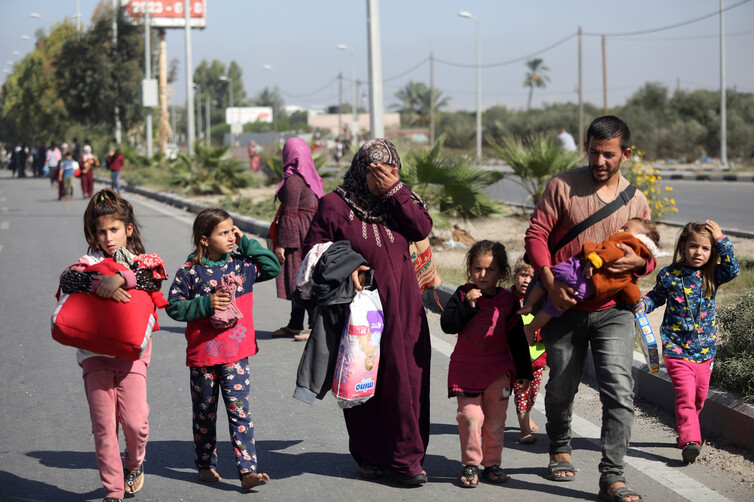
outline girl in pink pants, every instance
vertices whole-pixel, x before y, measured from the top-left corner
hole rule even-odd
[[[167,303],[159,293],[161,283],[166,277],[162,260],[155,254],[145,254],[131,204],[111,190],[105,188],[91,198],[84,215],[85,238],[90,252],[64,271],[60,280],[60,292],[64,294],[54,315],[53,323],[73,294],[86,294],[86,311],[81,316],[96,316],[93,295],[123,304],[133,325],[121,331],[139,333],[145,341],[132,357],[120,351],[121,339],[113,336],[112,343],[102,344],[103,337],[101,332],[87,334],[71,344],[78,348],[77,361],[82,368],[86,394],[89,405],[97,459],[106,502],[121,502],[126,493],[135,494],[142,488],[144,481],[143,463],[149,432],[146,376],[151,356],[151,331],[157,329],[155,312],[142,326],[143,317],[131,314],[138,308],[137,301],[129,303],[138,290],[149,292],[157,306],[164,307]],[[113,275],[90,272],[89,268],[110,265],[119,271]],[[123,429],[126,445],[124,460],[125,468],[121,460],[118,432],[119,426]],[[80,305],[72,301],[69,305]]]
[[[474,244],[466,255],[467,275],[471,282],[459,287],[448,302],[441,316],[441,327],[447,333],[458,334],[456,345],[450,359],[448,382],[449,397],[456,397],[458,405],[457,417],[463,466],[460,485],[471,489],[477,485],[479,476],[491,483],[504,483],[508,477],[500,467],[503,447],[503,436],[509,399],[514,380],[526,388],[533,377],[528,346],[520,317],[516,312],[520,306],[519,301],[509,290],[500,287],[499,283],[509,277],[510,270],[504,245],[484,239]]]
[[[717,338],[715,328],[715,296],[719,286],[734,279],[739,273],[739,265],[733,253],[733,245],[714,221],[688,223],[682,230],[675,248],[673,262],[658,273],[656,285],[642,300],[642,305],[647,313],[668,302],[661,327],[663,356],[668,374],[675,390],[676,430],[684,464],[693,463],[700,454],[702,442],[699,419],[708,392],[713,363],[716,353]]]

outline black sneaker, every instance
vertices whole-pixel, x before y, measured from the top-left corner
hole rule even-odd
[[[701,446],[696,443],[691,442],[686,444],[683,448],[682,453],[682,458],[685,466],[695,462],[696,458],[700,455],[701,451]]]

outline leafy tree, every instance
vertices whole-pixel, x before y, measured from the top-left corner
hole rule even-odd
[[[535,205],[541,197],[546,184],[555,174],[575,167],[579,161],[577,152],[564,152],[552,135],[537,134],[523,139],[506,137],[500,145],[492,139],[488,138],[489,143],[497,153],[512,168],[514,177],[508,176],[515,182],[521,185],[530,195]]]
[[[141,29],[124,18],[123,12],[119,9],[117,51],[113,52],[112,37],[112,10],[100,9],[92,27],[79,36],[67,40],[55,62],[56,75],[61,85],[61,95],[71,119],[91,127],[101,126],[110,129],[114,121],[114,104],[118,102],[121,125],[127,133],[143,122],[144,111],[140,104],[140,82],[143,77],[144,39]]]
[[[403,166],[400,172],[401,179],[422,196],[428,205],[434,222],[438,227],[447,226],[449,217],[459,217],[465,220],[479,219],[500,214],[499,205],[484,193],[485,188],[502,178],[502,172],[479,168],[466,157],[449,157],[441,153],[445,138],[441,136],[430,149],[422,149],[410,152],[404,157]]]
[[[39,33],[34,50],[14,65],[13,71],[7,78],[0,93],[0,136],[5,140],[17,143],[43,141],[60,141],[70,126],[68,113],[59,93],[61,89],[55,74],[54,60],[59,56],[65,43],[76,36],[76,29],[74,23],[64,22],[55,25],[47,37]]]
[[[436,130],[438,137],[443,134],[445,137],[444,145],[451,148],[465,149],[471,148],[474,143],[475,133],[475,117],[473,113],[464,111],[456,112],[444,112],[437,115],[436,120]]]
[[[524,87],[529,87],[529,91],[527,103],[527,110],[530,110],[534,88],[545,88],[550,79],[545,73],[550,70],[548,67],[544,66],[542,58],[535,58],[526,62],[525,65],[529,70],[525,75]]]
[[[230,83],[219,77],[228,77],[232,82],[233,106],[243,106],[246,94],[243,88],[241,69],[235,61],[231,61],[227,69],[224,63],[216,59],[211,62],[204,60],[198,65],[194,72],[193,81],[201,87],[201,103],[205,103],[208,96],[211,103],[211,124],[218,124],[225,123],[225,109],[230,106]]]

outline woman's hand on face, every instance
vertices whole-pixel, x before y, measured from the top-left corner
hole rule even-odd
[[[366,179],[369,191],[374,195],[378,196],[383,194],[400,180],[397,167],[391,166],[387,164],[379,164],[371,163],[369,170],[366,175]]]
[[[274,249],[274,253],[276,257],[280,263],[281,264],[285,263],[285,248],[283,247],[277,247]]]
[[[352,272],[351,276],[354,286],[355,291],[362,291],[366,285],[365,283],[365,274],[361,273],[371,270],[367,265],[362,265]]]

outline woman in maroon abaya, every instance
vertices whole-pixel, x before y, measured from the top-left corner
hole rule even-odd
[[[356,154],[342,184],[333,192],[322,198],[304,243],[304,253],[317,243],[347,240],[354,250],[363,256],[372,270],[385,315],[385,325],[380,344],[381,353],[375,395],[364,403],[343,411],[349,435],[349,450],[360,467],[359,476],[366,479],[380,478],[387,472],[393,473],[405,485],[421,485],[428,480],[422,467],[429,438],[429,387],[431,350],[428,325],[416,277],[408,249],[409,242],[422,240],[431,232],[432,222],[423,200],[400,181],[398,174],[401,163],[394,145],[386,139],[373,139],[364,144]],[[354,273],[357,290],[361,289],[357,269]]]
[[[283,179],[275,194],[275,199],[279,199],[282,206],[277,224],[277,232],[274,252],[282,266],[282,273],[276,277],[278,298],[291,300],[291,296],[296,290],[296,275],[303,258],[302,251],[303,242],[323,192],[322,179],[317,172],[309,145],[302,138],[294,137],[286,141],[282,154],[284,174]],[[291,313],[288,324],[272,333],[273,337],[293,336],[297,340],[302,341],[308,339],[310,330],[304,330],[304,321],[305,307],[292,300]]]

